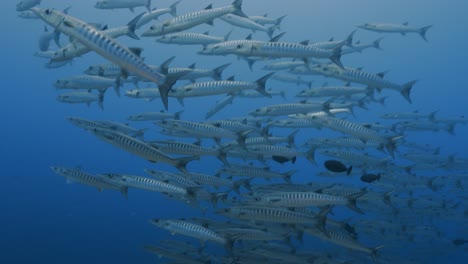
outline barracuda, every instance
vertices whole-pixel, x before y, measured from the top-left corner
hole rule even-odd
[[[329,50],[312,47],[300,43],[282,42],[273,42],[261,42],[249,43],[246,45],[239,45],[235,47],[235,52],[245,56],[275,58],[300,58],[306,61],[310,58],[328,58],[340,68],[344,68],[340,60],[341,54],[341,47],[346,43],[342,42],[335,50]]]
[[[192,144],[174,141],[150,141],[149,144],[155,147],[165,153],[172,154],[186,155],[195,156],[214,156],[218,158],[222,162],[227,165],[226,155],[221,149],[213,148],[207,148],[196,144]]]
[[[202,34],[198,33],[186,32],[181,32],[169,34],[163,36],[156,41],[169,44],[188,45],[205,45],[227,41],[231,33],[231,30],[223,37],[211,36],[206,32]]]
[[[94,7],[98,9],[111,9],[124,8],[128,8],[133,12],[135,7],[141,7],[139,6],[146,7],[150,12],[151,0],[99,0],[101,1],[97,1]]]
[[[406,22],[402,24],[386,24],[368,23],[358,26],[360,28],[381,33],[399,33],[404,36],[408,33],[417,33],[426,41],[427,41],[426,36],[426,32],[433,26],[431,25],[427,26],[418,28],[419,27],[412,27],[408,25],[408,22]]]
[[[181,111],[174,113],[169,113],[161,111],[162,112],[148,112],[131,115],[127,117],[127,120],[134,121],[152,121],[168,119],[174,119],[178,120],[183,111]]]
[[[330,111],[330,104],[333,99],[324,102],[314,102],[308,103],[304,102],[296,103],[291,103],[275,105],[268,106],[257,109],[254,111],[250,112],[251,115],[256,116],[276,116],[298,114],[306,114],[315,111]]]
[[[193,97],[214,95],[223,94],[234,94],[240,91],[250,89],[255,90],[262,94],[266,96],[271,97],[265,90],[265,86],[266,82],[274,73],[270,73],[262,77],[255,82],[237,81],[230,80],[220,81],[202,82],[191,84],[181,87],[177,87],[170,91],[170,97],[176,97],[181,101],[187,97]]]
[[[356,94],[365,94],[369,96],[373,96],[373,89],[369,88],[358,87],[344,86],[329,86],[325,84],[321,87],[312,88],[300,91],[295,97],[326,97],[330,96],[333,97],[337,97],[348,96]]]
[[[278,28],[278,26],[266,27],[251,20],[250,18],[246,17],[242,17],[237,15],[231,14],[227,14],[221,17],[220,18],[220,19],[234,26],[235,26],[252,30],[254,32],[258,30],[258,31],[262,31],[266,33],[271,38],[274,32],[274,30]]]
[[[162,101],[166,109],[168,108],[168,100],[167,95],[175,80],[166,80],[164,75],[153,70],[137,55],[128,48],[102,32],[97,30],[88,24],[73,17],[67,15],[60,11],[47,9],[43,10],[35,7],[31,9],[46,22],[57,30],[75,39],[84,45],[110,61],[119,65],[123,71],[131,72],[142,78],[148,79],[159,85],[159,89]]]
[[[227,138],[236,139],[241,146],[245,146],[245,139],[247,134],[251,132],[251,130],[244,131],[240,133],[235,132],[215,126],[210,124],[179,120],[164,120],[157,123],[158,125],[168,129],[179,131],[186,132],[195,137],[204,137],[213,138],[219,145],[221,138]]]
[[[220,100],[206,113],[205,118],[205,119],[209,119],[210,118],[221,110],[225,107],[233,102],[234,96],[230,95],[227,96],[221,100]]]
[[[151,223],[161,228],[165,229],[173,234],[180,234],[198,239],[202,241],[202,242],[207,241],[213,241],[224,245],[228,243],[227,239],[213,231],[201,226],[187,221],[174,219],[165,220],[159,219],[152,219]]]
[[[112,183],[124,186],[136,188],[150,191],[164,193],[171,193],[183,195],[190,195],[190,193],[187,189],[161,181],[149,178],[139,176],[120,174],[108,173],[110,174],[101,174],[105,179]]]
[[[168,13],[173,16],[177,16],[177,5],[182,1],[180,0],[175,2],[168,8],[157,9],[153,9],[149,11],[144,13],[140,18],[137,23],[136,26],[137,29],[141,28],[142,26],[148,23],[153,20],[158,19],[158,17],[164,14]]]
[[[363,214],[362,210],[358,209],[356,205],[356,200],[365,194],[365,192],[363,192],[353,195],[345,197],[335,196],[320,193],[312,192],[274,192],[272,193],[264,193],[261,195],[255,196],[251,204],[255,204],[264,206],[283,207],[291,208],[298,207],[303,207],[316,206],[318,207],[330,205],[344,205],[357,212]]]
[[[97,102],[102,111],[104,109],[103,104],[104,98],[104,94],[105,93],[101,92],[98,94],[89,92],[85,92],[75,91],[73,92],[72,92],[61,94],[56,97],[57,101],[65,103],[75,104],[84,103],[88,105],[88,106],[93,102]]]
[[[110,189],[119,190],[127,199],[127,194],[128,188],[123,185],[113,183],[108,181],[104,178],[100,177],[87,173],[75,168],[56,167],[50,167],[53,172],[66,178],[71,181],[76,182],[95,187],[100,191],[103,189]]]
[[[242,16],[246,16],[241,9],[242,4],[242,0],[235,0],[231,5],[217,8],[212,8],[211,4],[203,10],[198,11],[179,16],[173,18],[157,24],[150,27],[150,29],[144,32],[142,36],[159,36],[175,32],[186,30],[201,24],[207,23],[212,24],[214,19],[218,18],[224,15],[231,13],[236,14]]]
[[[155,178],[162,181],[167,182],[180,187],[187,188],[197,189],[199,186],[196,182],[189,179],[186,175],[188,172],[183,174],[179,174],[162,171],[154,170],[145,170],[145,174],[146,173]]]
[[[404,137],[399,135],[397,136],[385,137],[373,130],[369,129],[362,125],[358,124],[342,119],[331,117],[322,117],[320,118],[316,118],[320,124],[325,127],[351,135],[356,137],[360,139],[364,142],[370,141],[374,141],[381,144],[381,148],[385,147],[385,148],[393,157],[396,146],[396,142]]]
[[[374,74],[362,71],[362,70],[351,68],[340,68],[333,65],[315,65],[308,68],[315,72],[327,76],[344,80],[344,81],[360,83],[366,85],[371,88],[374,88],[380,91],[385,88],[397,91],[410,103],[413,103],[410,97],[410,93],[413,86],[418,80],[414,80],[409,82],[401,85],[392,82],[384,78],[385,72]]]
[[[121,133],[113,131],[106,129],[98,128],[94,128],[92,131],[97,137],[115,146],[125,150],[131,153],[146,159],[151,162],[159,162],[166,163],[175,167],[183,172],[187,172],[186,167],[187,163],[188,163],[196,158],[191,157],[189,158],[182,158],[178,159],[170,157],[144,142],[141,141]]]
[[[294,170],[283,173],[272,171],[267,167],[242,166],[240,165],[228,165],[230,166],[225,166],[217,173],[224,173],[233,176],[255,177],[271,179],[274,178],[279,178],[283,179],[290,184],[292,175],[298,171]]]

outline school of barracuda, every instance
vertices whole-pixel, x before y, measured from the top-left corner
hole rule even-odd
[[[43,20],[47,29],[41,34],[36,55],[50,60],[45,67],[54,68],[64,67],[87,53],[97,53],[103,62],[58,78],[53,85],[60,91],[58,102],[88,104],[96,102],[103,111],[107,88],[113,87],[117,96],[125,88],[123,100],[144,99],[154,105],[155,112],[131,113],[122,118],[139,125],[145,122],[146,129],[135,128],[123,122],[65,117],[74,125],[87,131],[103,141],[151,162],[141,175],[129,175],[124,171],[93,174],[77,168],[54,166],[53,171],[69,180],[97,188],[119,190],[126,198],[128,188],[156,192],[204,211],[205,218],[187,216],[183,219],[167,219],[162,208],[150,223],[175,235],[173,240],[162,240],[157,244],[144,246],[145,250],[158,256],[162,263],[422,263],[417,255],[430,248],[434,240],[443,241],[449,246],[459,246],[467,242],[466,237],[448,237],[439,230],[439,222],[449,222],[468,230],[467,222],[460,221],[468,216],[466,197],[468,159],[454,155],[444,156],[436,145],[415,143],[404,139],[408,134],[421,131],[445,131],[454,135],[456,125],[468,123],[464,117],[440,117],[436,112],[399,112],[383,114],[378,122],[369,122],[353,115],[356,108],[369,109],[376,105],[392,104],[392,93],[399,94],[409,103],[415,80],[391,80],[383,73],[372,73],[342,62],[342,58],[353,53],[363,57],[368,49],[381,49],[382,36],[367,45],[354,40],[364,30],[382,33],[419,34],[426,42],[430,26],[415,27],[404,24],[384,24],[370,23],[349,29],[350,34],[342,40],[287,42],[281,24],[287,13],[275,19],[265,15],[248,16],[241,0],[236,0],[225,6],[213,5],[181,15],[176,12],[182,1],[175,1],[166,8],[152,8],[150,0],[101,0],[94,5],[98,9],[127,9],[142,13],[125,25],[111,28],[104,24],[88,23],[73,16],[73,8],[62,10],[43,7],[40,0],[23,0],[17,6],[21,18]],[[156,50],[170,44],[194,46],[193,53],[200,61],[186,67],[172,66],[178,54],[168,54],[165,62],[140,57],[142,49],[129,47],[118,41],[123,35],[141,41],[157,41]],[[224,63],[203,69],[198,67],[206,55],[215,56],[234,55],[242,59],[259,78],[244,80],[223,77],[223,72],[233,63],[227,56]],[[232,39],[231,30],[219,37],[197,29],[202,24],[213,25],[213,21],[231,24],[234,31],[259,32],[244,39]],[[196,102],[196,97],[216,96],[204,120],[184,120],[184,111],[199,111],[191,104],[185,106],[185,101]],[[191,162],[203,163],[204,156],[213,156],[220,161],[210,174],[190,170]],[[235,116],[236,101],[256,100],[247,116]],[[295,168],[296,159],[303,159],[321,172],[314,175]],[[233,114],[231,119],[207,120],[226,108]],[[153,163],[165,163],[176,168],[178,173],[153,169]],[[171,108],[173,102],[174,97],[185,109],[179,112],[158,111]],[[412,257],[395,254],[404,247],[411,248]],[[279,96],[285,100],[282,104],[268,104],[269,98]],[[313,78],[328,77],[326,84],[314,86]],[[159,131],[159,136],[151,139],[144,136],[148,130]],[[269,88],[272,81],[285,83],[283,89]],[[328,131],[331,137],[318,137],[313,133],[318,130]],[[298,133],[310,135],[302,143],[295,140]],[[316,155],[328,160],[324,165],[316,162]],[[295,180],[296,174],[305,174],[306,180]],[[426,171],[437,172],[432,176],[423,176]],[[149,84],[148,88],[137,88],[143,83]],[[177,240],[180,235],[192,240]],[[414,195],[422,190],[425,195]],[[315,243],[312,248],[304,244]],[[269,41],[258,40],[267,37]]]

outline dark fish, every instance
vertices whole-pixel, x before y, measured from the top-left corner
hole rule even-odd
[[[360,177],[361,181],[368,183],[371,183],[375,181],[380,179],[381,178],[381,174],[365,174]]]
[[[456,239],[452,241],[453,244],[457,246],[458,246],[468,243],[468,240],[464,239]]]
[[[324,162],[324,166],[325,166],[327,170],[334,172],[340,173],[342,172],[346,172],[348,176],[350,174],[352,170],[352,166],[351,166],[348,168],[342,163],[340,161],[334,160],[328,160]]]

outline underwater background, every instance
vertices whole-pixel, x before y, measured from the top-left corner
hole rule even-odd
[[[45,60],[32,55],[38,50],[37,41],[44,28],[43,21],[21,19],[15,9],[16,1],[0,1],[2,42],[2,87],[0,107],[3,122],[1,132],[2,190],[0,194],[0,263],[160,263],[157,257],[145,251],[142,245],[155,244],[164,239],[178,239],[198,245],[198,241],[169,233],[150,224],[152,218],[186,218],[203,216],[200,210],[156,193],[131,189],[127,200],[118,192],[107,190],[99,192],[94,188],[78,184],[67,184],[64,179],[51,171],[50,166],[78,167],[94,173],[110,172],[143,175],[143,169],[177,170],[167,165],[154,164],[107,144],[90,134],[71,125],[64,117],[71,116],[100,120],[112,120],[126,123],[126,117],[137,112],[160,111],[163,107],[159,99],[149,102],[118,96],[112,91],[106,93],[102,112],[94,102],[91,106],[62,104],[56,100],[57,92],[53,84],[58,78],[80,74],[91,64],[106,63],[104,59],[92,52],[75,59],[72,64],[56,69],[44,68]],[[390,70],[386,77],[398,83],[418,79],[411,93],[413,103],[409,104],[396,92],[384,90],[381,94],[388,96],[386,105],[372,104],[368,110],[356,109],[355,114],[360,122],[374,122],[383,113],[417,111],[426,112],[438,111],[437,116],[458,117],[467,115],[468,35],[466,35],[468,1],[368,1],[244,0],[243,11],[250,15],[287,16],[281,24],[281,32],[286,32],[283,41],[299,42],[304,40],[321,41],[344,38],[359,25],[369,22],[408,23],[415,26],[434,25],[427,33],[428,43],[417,34],[382,34],[361,30],[356,31],[355,39],[367,44],[382,36],[382,50],[371,49],[342,57],[344,66],[363,67],[366,71],[375,73]],[[467,190],[453,190],[453,185],[441,183],[442,188],[435,191],[415,186],[411,199],[447,200],[452,204],[462,203],[459,207],[447,210],[446,214],[460,216],[447,218],[428,209],[404,216],[412,223],[430,224],[438,231],[411,242],[404,234],[390,243],[379,241],[367,233],[362,241],[368,245],[386,245],[379,252],[378,258],[413,261],[408,263],[466,263],[468,256],[467,244],[456,246],[451,242],[455,239],[468,239]],[[223,74],[224,79],[234,74],[237,80],[255,80],[267,73],[256,64],[249,70],[246,62],[233,56],[204,56],[195,54],[201,47],[159,44],[152,38],[137,40],[122,37],[118,40],[128,46],[145,48],[142,55],[147,63],[157,65],[172,56],[177,56],[171,66],[184,67],[196,62],[198,67],[210,69],[227,62],[233,63]],[[145,9],[140,7],[133,13],[128,10],[99,10],[94,8],[95,1],[60,1],[44,0],[39,7],[61,9],[71,6],[69,14],[85,21],[105,23],[111,27],[125,24]],[[455,126],[455,133],[424,131],[407,133],[406,140],[441,148],[441,156],[455,155],[461,159],[468,159],[468,127],[464,124]],[[313,176],[324,169],[322,165],[325,157],[317,155],[317,166],[300,157],[295,164],[271,165],[281,171],[297,169],[292,182],[322,181],[329,183],[356,183],[355,179],[326,178]],[[271,98],[239,99],[211,119],[220,119],[246,115],[257,107],[285,102],[280,97]],[[203,121],[206,113],[222,96],[185,99],[185,110],[181,119]],[[222,166],[214,157],[204,157],[188,165],[188,170],[213,174]],[[178,15],[202,9],[213,1],[215,6],[229,5],[231,1],[183,0],[178,7]],[[234,27],[216,19],[213,26],[201,25],[189,31],[200,32],[210,31],[210,35],[223,36]],[[297,250],[319,252],[323,249],[348,250],[307,237]],[[466,188],[468,172],[447,170],[415,172],[421,177],[444,176],[461,178]],[[294,101],[293,94],[307,87],[270,80],[267,87],[287,90],[289,101]],[[327,135],[327,131],[300,129],[296,142],[304,142],[311,137]],[[131,123],[138,128],[149,128],[144,138],[159,138],[155,125],[149,123]],[[340,84],[344,82],[317,76],[303,76],[318,86],[325,82]],[[230,39],[243,39],[251,32],[246,29],[235,28]],[[184,109],[176,100],[170,98],[170,113]],[[370,221],[382,210],[390,210],[383,206],[363,216]],[[175,1],[153,1],[152,7],[167,7]],[[223,256],[224,248],[207,243],[211,251]],[[293,130],[273,129],[274,134],[287,136]],[[255,32],[254,39],[267,40],[265,32]],[[408,192],[413,186],[396,186],[402,192]],[[346,210],[340,215],[344,218],[357,216]],[[135,88],[127,84],[121,91]],[[206,216],[214,216],[209,208]],[[160,21],[171,17],[165,14]]]

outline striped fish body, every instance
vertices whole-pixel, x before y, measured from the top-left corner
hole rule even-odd
[[[347,96],[357,94],[365,94],[369,92],[369,89],[360,87],[340,86],[326,86],[324,87],[313,88],[305,90],[304,90],[300,92],[295,96],[298,97],[326,97],[330,96],[332,97]]]
[[[257,109],[249,114],[256,116],[274,116],[289,115],[303,113],[301,114],[306,114],[310,112],[323,110],[325,107],[323,103],[289,103],[287,104],[273,105]]]
[[[178,113],[172,114],[173,113],[159,112],[147,112],[143,113],[132,115],[127,118],[127,120],[134,121],[154,121],[168,119],[178,119],[179,116]]]
[[[181,220],[165,220],[155,219],[150,222],[168,231],[173,234],[180,234],[186,236],[192,237],[198,239],[202,241],[213,241],[222,244],[226,244],[227,240],[223,237],[215,232],[200,225],[194,224],[190,222]]]
[[[167,109],[167,94],[171,88],[166,85],[162,86],[165,81],[165,76],[155,71],[150,67],[138,56],[128,48],[107,35],[82,21],[67,15],[62,12],[55,10],[43,10],[36,8],[31,9],[40,16],[44,21],[52,26],[57,30],[75,39],[84,45],[110,61],[119,65],[125,71],[133,73],[142,78],[147,79],[159,85],[159,89],[161,94],[164,105]]]
[[[232,25],[243,28],[249,29],[255,32],[256,31],[262,31],[267,33],[271,37],[274,28],[272,29],[267,28],[263,25],[257,23],[247,17],[243,17],[232,14],[227,14],[221,17],[220,18],[220,19]]]
[[[382,136],[375,131],[367,128],[359,124],[355,123],[342,119],[331,117],[320,118],[320,123],[324,126],[329,128],[335,130],[342,132],[346,134],[354,136],[364,141],[365,142],[371,140],[380,143],[386,143],[387,139]]]
[[[245,206],[235,206],[220,210],[219,213],[228,215],[240,220],[255,221],[261,221],[270,222],[295,224],[308,223],[316,223],[316,218],[305,214],[299,213],[285,209],[281,208],[267,207]]]
[[[282,70],[288,70],[296,67],[303,66],[306,64],[302,61],[281,61],[283,62],[278,62],[270,63],[266,65],[261,69],[265,70],[269,70],[273,71]]]
[[[55,87],[59,89],[84,89],[88,90],[93,89],[106,89],[112,86],[117,85],[115,79],[113,79],[97,76],[83,75],[78,76],[74,76],[69,78],[57,80],[54,84]]]
[[[120,76],[121,74],[121,68],[119,65],[112,63],[105,63],[107,64],[102,64],[92,65],[88,67],[89,68],[84,71],[87,75],[99,76],[111,78],[115,78]]]
[[[99,190],[104,189],[109,189],[122,190],[122,185],[112,183],[103,178],[92,175],[81,171],[81,170],[77,169],[61,167],[51,167],[52,171],[57,174],[62,176],[74,182],[82,183],[83,184],[98,188]]]
[[[143,26],[153,20],[158,19],[159,16],[166,14],[171,14],[172,16],[176,16],[177,9],[177,5],[181,2],[179,0],[175,2],[168,8],[154,9],[147,12],[142,15],[138,21],[136,25],[137,30]]]
[[[202,50],[197,53],[204,55],[224,55],[233,54],[243,56],[250,56],[250,50],[246,47],[251,47],[255,45],[260,45],[261,43],[260,41],[247,39],[241,40],[232,40],[220,42],[221,43],[211,44],[204,46]]]
[[[320,151],[320,153],[327,156],[336,157],[336,158],[348,161],[359,164],[372,165],[386,165],[389,161],[390,158],[379,158],[373,157],[367,154],[363,154],[359,152],[348,151],[340,150],[322,150],[324,151]]]
[[[120,185],[151,191],[155,192],[168,193],[178,194],[183,195],[187,195],[187,190],[181,187],[164,182],[149,178],[137,176],[130,175],[116,174],[104,174],[103,176],[111,182]]]
[[[267,57],[274,57],[279,58],[283,57],[294,58],[311,58],[309,57],[318,58],[331,58],[334,54],[333,50],[328,50],[316,48],[298,43],[284,42],[264,42],[259,45],[253,45],[251,51],[250,56]]]
[[[208,156],[206,155],[216,156],[220,154],[219,150],[215,148],[210,148],[202,147],[198,145],[186,143],[175,141],[153,141],[148,143],[165,153],[174,154],[184,155],[199,156]]]
[[[225,229],[220,229],[216,231],[218,233],[223,235],[224,236],[234,240],[243,240],[258,241],[281,240],[285,239],[285,235],[277,234],[265,231],[255,229],[241,228],[227,228]]]
[[[159,98],[160,97],[160,93],[158,89],[156,88],[148,88],[144,89],[138,89],[128,90],[125,92],[125,96],[133,98],[138,98],[142,99],[142,98],[151,100],[155,98]]]
[[[125,150],[133,154],[141,157],[151,162],[160,162],[169,164],[178,167],[179,165],[179,160],[170,157],[151,146],[146,143],[121,133],[106,129],[96,128],[91,131],[97,136],[97,137],[115,146]]]
[[[205,45],[222,42],[225,39],[222,37],[213,36],[206,34],[195,33],[187,32],[178,32],[176,33],[168,34],[161,37],[156,41],[163,43],[183,45]]]
[[[293,207],[302,207],[319,206],[334,205],[348,205],[348,199],[343,197],[335,196],[312,192],[275,192],[273,193],[269,193],[263,194],[254,198],[256,204],[266,206]]]
[[[197,183],[191,180],[184,174],[178,174],[160,171],[154,170],[146,170],[144,171],[153,177],[161,181],[167,182],[172,184],[178,186],[185,188],[198,188],[199,186]]]
[[[163,120],[159,124],[171,129],[190,133],[192,136],[196,137],[221,138],[233,138],[238,139],[238,134],[234,132],[208,124],[188,121],[178,120]]]
[[[206,119],[210,118],[211,117],[215,114],[217,113],[225,107],[233,102],[234,96],[230,95],[229,95],[224,98],[218,101],[215,106],[214,106],[206,113],[205,118]]]
[[[150,29],[144,32],[142,36],[159,36],[164,35],[170,33],[177,32],[192,28],[198,25],[206,23],[212,23],[213,20],[224,15],[231,13],[236,13],[243,14],[241,10],[242,0],[235,0],[232,5],[216,8],[211,8],[211,5],[205,9],[172,18],[168,20],[161,22],[150,27]]]
[[[321,128],[321,124],[317,121],[312,118],[300,118],[294,117],[296,118],[291,118],[279,120],[276,120],[268,123],[268,126],[272,127],[291,128],[316,128],[320,129]]]
[[[102,109],[102,94],[98,94],[89,92],[74,91],[74,92],[65,93],[61,94],[56,97],[57,101],[71,104],[82,103],[90,104],[92,102],[98,102]]]
[[[181,87],[176,87],[170,92],[170,96],[175,97],[191,97],[204,96],[224,94],[233,94],[240,91],[248,89],[257,89],[258,85],[252,82],[234,81],[213,81],[209,82],[199,82],[191,84]]]
[[[97,1],[94,7],[98,9],[109,9],[124,8],[128,8],[132,10],[133,12],[133,8],[143,6],[149,7],[151,0],[100,0],[98,1]]]
[[[200,184],[218,187],[231,187],[235,184],[232,181],[227,179],[207,174],[199,173],[190,173],[186,175],[186,176],[192,180]]]

